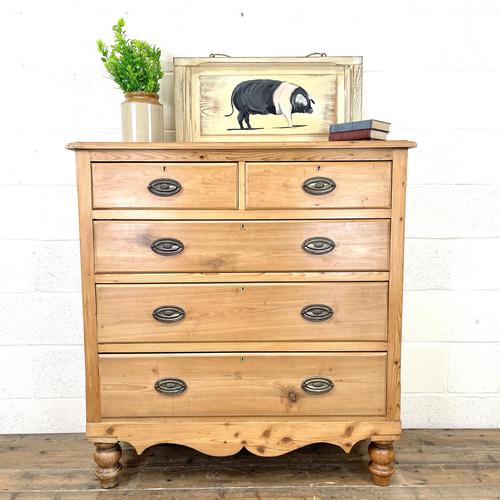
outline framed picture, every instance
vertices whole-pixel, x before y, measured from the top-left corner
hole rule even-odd
[[[327,140],[329,124],[361,119],[362,75],[362,57],[325,57],[248,58],[217,57],[203,58],[174,58],[176,140],[186,142],[235,141]]]

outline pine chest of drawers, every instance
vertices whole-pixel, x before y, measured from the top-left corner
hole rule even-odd
[[[232,455],[244,447],[259,456],[273,457],[317,441],[335,444],[347,451],[359,440],[371,439],[369,468],[376,484],[387,485],[394,470],[393,442],[400,436],[400,358],[404,215],[407,150],[415,145],[404,140],[324,143],[172,143],[150,144],[108,143],[75,143],[78,180],[85,335],[87,435],[96,446],[96,472],[103,488],[117,485],[121,452],[119,441],[129,442],[139,452],[158,443],[179,443],[211,455]]]

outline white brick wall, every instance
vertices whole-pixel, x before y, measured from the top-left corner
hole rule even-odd
[[[76,140],[120,140],[119,104],[123,98],[104,73],[95,47],[96,38],[110,39],[110,28],[119,16],[126,16],[129,34],[154,42],[162,48],[166,74],[162,87],[167,137],[172,137],[174,124],[171,56],[203,56],[212,51],[236,55],[298,55],[320,50],[335,55],[363,55],[365,59],[364,115],[393,122],[393,138],[415,139],[420,147],[410,152],[403,355],[403,423],[408,427],[497,427],[500,423],[499,363],[500,325],[500,168],[497,149],[500,139],[500,57],[500,0],[411,0],[339,2],[275,0],[246,2],[242,0],[162,2],[147,7],[134,0],[43,2],[31,0],[1,3],[2,76],[0,80],[2,157],[0,171],[0,432],[78,432],[84,429],[83,360],[74,163],[73,154],[64,150],[64,143]]]

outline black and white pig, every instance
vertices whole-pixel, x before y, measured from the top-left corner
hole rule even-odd
[[[292,113],[311,113],[314,111],[311,105],[316,103],[303,88],[290,82],[267,79],[256,79],[241,82],[234,89],[231,96],[231,113],[224,116],[228,117],[232,115],[235,107],[238,111],[237,119],[241,130],[244,129],[243,122],[245,120],[248,130],[252,128],[250,124],[249,116],[257,114],[264,115],[270,114],[279,115],[283,115],[287,122],[289,127],[293,127],[292,118]]]

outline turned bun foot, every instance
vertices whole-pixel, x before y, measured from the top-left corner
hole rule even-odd
[[[368,465],[368,469],[372,475],[372,480],[375,485],[382,486],[389,486],[391,477],[394,474],[395,470],[393,462],[395,456],[394,449],[392,442],[370,442],[368,449],[369,455],[371,460]]]
[[[122,467],[119,461],[122,454],[121,446],[117,443],[94,443],[96,447],[94,455],[94,459],[97,465],[95,473],[100,482],[102,488],[108,489],[117,486],[119,473]]]

